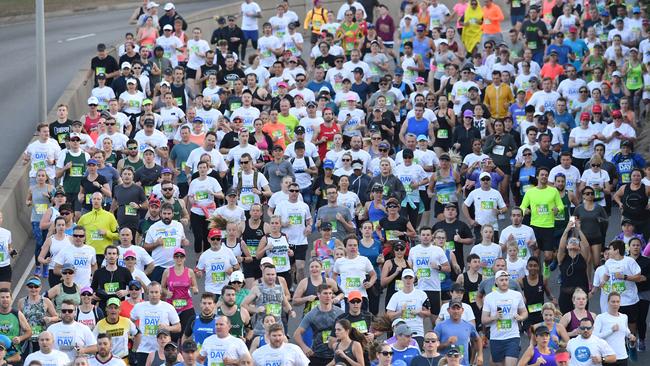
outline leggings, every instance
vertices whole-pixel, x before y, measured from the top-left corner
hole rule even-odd
[[[640,300],[638,304],[638,317],[636,322],[638,329],[638,337],[642,340],[646,340],[647,325],[646,321],[650,304],[650,301],[646,300]]]
[[[36,265],[39,266],[38,257],[47,235],[48,230],[41,230],[39,221],[32,222],[32,233],[34,238],[35,244],[34,256]],[[47,266],[44,267],[47,268]]]
[[[183,331],[186,327],[188,323],[193,320],[196,316],[196,314],[194,308],[189,308],[185,310],[184,310],[178,314],[180,319],[181,327],[182,331],[178,333],[173,333],[171,334],[172,340],[173,342],[177,342],[178,343],[183,333]]]
[[[208,222],[205,216],[196,214],[192,212],[190,215],[190,223],[191,227],[194,237],[194,247],[195,253],[199,254],[207,250],[210,246],[207,236],[209,230],[208,227]]]

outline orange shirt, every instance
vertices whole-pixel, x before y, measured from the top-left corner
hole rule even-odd
[[[545,63],[541,69],[540,74],[542,78],[549,77],[552,79],[555,79],[560,75],[564,73],[564,68],[560,65],[559,64],[551,65],[551,63]]]
[[[192,142],[200,146],[202,146],[204,142],[206,134],[204,133],[198,134],[200,135],[195,135],[194,133],[190,133],[190,139],[189,137],[190,142]]]
[[[483,12],[483,23],[482,27],[483,33],[488,34],[496,34],[501,32],[500,22],[504,20],[504,16],[499,6],[493,3],[489,6],[485,6],[482,8]]]
[[[274,144],[280,145],[284,149],[286,145],[285,139],[287,128],[283,123],[278,122],[276,123],[268,123],[263,126],[262,130],[269,135],[272,139]]]

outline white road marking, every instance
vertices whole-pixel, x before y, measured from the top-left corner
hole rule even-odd
[[[12,305],[15,300],[19,294],[21,289],[22,289],[24,283],[28,277],[32,275],[32,270],[34,266],[35,262],[33,255],[28,264],[26,269],[21,277],[17,283],[12,293]]]
[[[97,35],[94,33],[88,33],[90,34],[86,34],[78,36],[65,39],[66,42],[68,42],[72,41],[86,38],[91,37]]]

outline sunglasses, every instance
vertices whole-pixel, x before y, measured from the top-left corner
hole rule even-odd
[[[250,161],[240,161],[240,164],[246,164],[250,163]]]
[[[173,191],[173,187],[168,187],[170,188],[162,188],[162,191]]]
[[[590,196],[594,195],[594,192],[583,192],[583,195],[586,196]]]
[[[373,137],[372,140],[381,140],[381,137]]]
[[[127,257],[123,259],[126,261],[131,260],[136,260],[136,258],[134,257]]]
[[[492,179],[488,177],[483,177],[485,178],[481,178],[481,181],[489,181]]]
[[[388,152],[388,149],[379,149],[380,152]]]
[[[66,212],[61,212],[59,213],[63,216],[66,216],[71,214],[71,212],[70,212],[64,211]]]
[[[289,190],[289,192],[295,193],[299,193],[300,191],[301,190],[292,189],[294,190]]]
[[[436,339],[426,339],[425,338],[424,343],[434,343],[439,341]]]
[[[393,354],[393,352],[391,351],[383,351],[380,353],[384,356],[392,356]]]
[[[352,304],[358,304],[362,302],[362,300],[354,299],[356,300],[350,300],[349,302]]]
[[[35,289],[40,288],[40,286],[31,284],[26,286],[31,289]]]
[[[179,254],[177,254],[172,257],[176,258],[185,258],[185,255]]]
[[[105,125],[109,126],[113,126],[117,124],[115,123],[105,123]]]
[[[594,327],[590,326],[580,326],[579,329],[582,330],[590,330]]]
[[[75,310],[73,309],[61,309],[61,313],[67,313],[71,314],[74,313]]]
[[[220,239],[222,238],[217,236],[215,237],[210,238],[210,241],[222,240]]]
[[[73,237],[78,238],[85,238],[85,234],[73,234]]]
[[[244,283],[240,281],[232,281],[229,283],[234,284],[238,284],[240,285]]]
[[[127,149],[133,151],[138,150],[138,147],[136,146],[132,146],[134,147],[127,147]]]
[[[385,207],[389,208],[397,208],[400,206],[396,205],[389,205]]]
[[[523,156],[532,156],[532,153],[524,153]]]
[[[74,271],[62,271],[62,274],[65,275],[70,275],[74,274]]]
[[[405,248],[403,247],[396,247],[395,246],[394,251],[405,251]]]
[[[344,162],[348,162],[352,160],[351,159],[340,159]]]
[[[85,292],[80,294],[82,295],[80,296],[92,296],[93,294],[89,292]]]
[[[602,165],[598,164],[591,164],[591,167],[599,167]]]
[[[129,288],[130,291],[138,291],[141,289],[137,288],[131,287],[133,288]]]

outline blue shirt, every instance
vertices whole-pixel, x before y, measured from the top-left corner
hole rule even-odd
[[[583,59],[585,54],[588,52],[588,48],[584,40],[578,38],[574,41],[569,38],[566,38],[563,43],[564,45],[569,47],[576,56],[576,59],[572,63],[576,68],[579,73],[581,70],[582,59]]]
[[[420,349],[416,346],[409,346],[402,350],[398,350],[395,348],[395,344],[392,345],[393,353],[393,359],[392,357],[393,362],[400,360],[404,362],[408,366],[409,366],[413,358],[420,355]]]
[[[576,127],[575,120],[571,113],[567,111],[561,115],[554,111],[554,116],[556,125],[560,127],[562,131],[563,139],[564,143],[562,147],[562,151],[569,151],[568,143],[570,131]],[[564,129],[559,125],[565,123],[568,127],[568,129]]]
[[[434,331],[437,335],[441,343],[447,342],[448,339],[452,336],[456,336],[457,340],[456,345],[463,354],[463,356],[460,361],[462,365],[468,366],[471,360],[469,356],[469,346],[471,338],[477,338],[478,336],[475,326],[468,322],[461,320],[455,323],[452,319],[448,319],[435,326]],[[447,350],[440,350],[437,351],[444,355]]]
[[[551,45],[547,47],[546,55],[550,55],[551,51],[555,50],[558,54],[558,64],[561,65],[565,65],[569,62],[568,57],[569,53],[573,52],[572,51],[570,47],[565,45],[563,45],[551,44]]]

